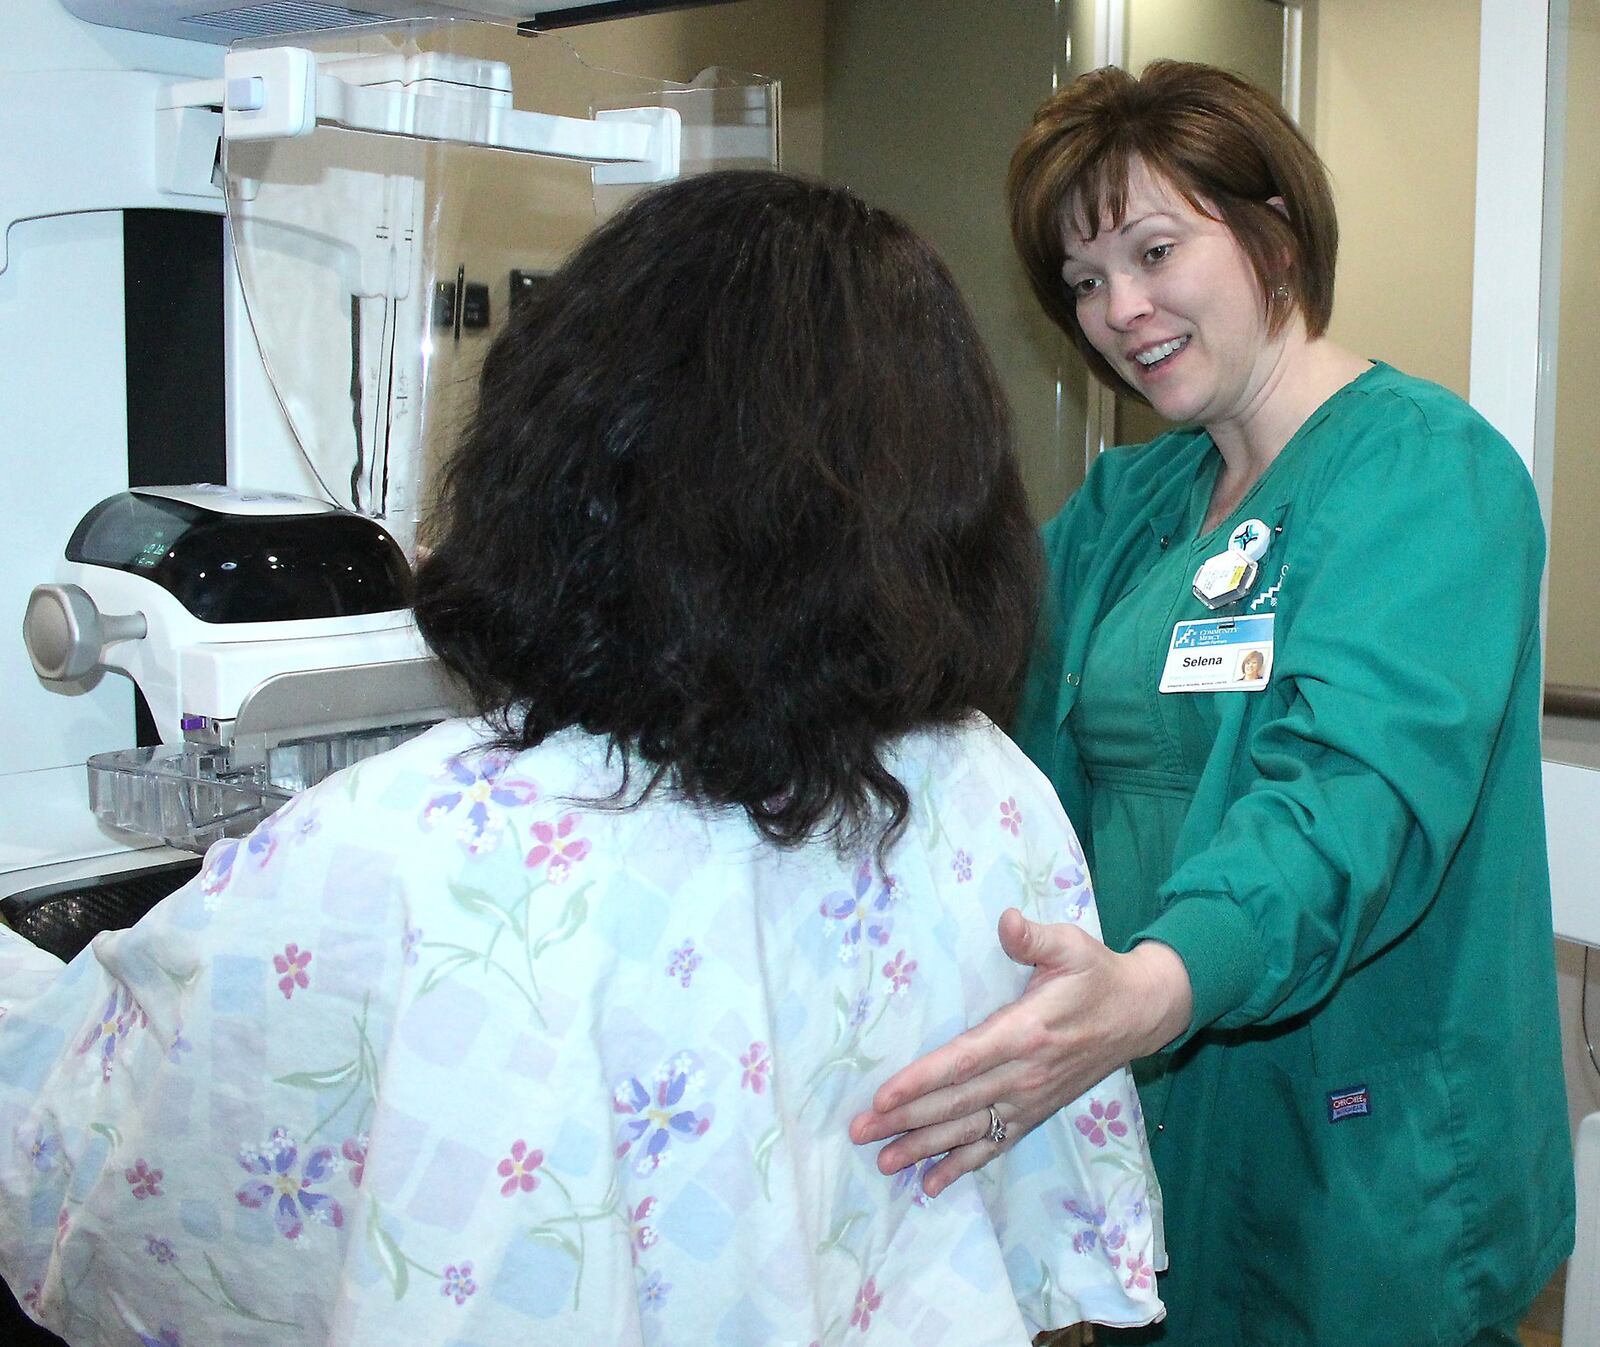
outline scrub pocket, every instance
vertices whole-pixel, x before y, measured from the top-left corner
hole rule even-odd
[[[1376,1065],[1338,1064],[1334,1054],[1319,1051],[1317,1068],[1296,1074],[1265,1064],[1240,1097],[1246,1113],[1259,1110],[1261,1144],[1240,1156],[1238,1230],[1242,1304],[1249,1307],[1240,1341],[1255,1347],[1279,1347],[1292,1342],[1395,1343],[1415,1347],[1461,1340],[1463,1293],[1456,1261],[1463,1230],[1455,1106],[1438,1053],[1430,1050]]]

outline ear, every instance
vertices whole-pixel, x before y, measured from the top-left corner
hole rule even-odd
[[[1273,196],[1267,200],[1266,204],[1275,209],[1287,219],[1288,215],[1286,204],[1282,196]]]

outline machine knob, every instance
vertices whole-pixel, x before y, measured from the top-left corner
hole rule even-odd
[[[145,638],[148,628],[143,612],[111,616],[101,614],[89,594],[76,584],[49,584],[36,586],[30,595],[23,623],[23,637],[34,667],[40,677],[49,681],[73,681],[85,677],[99,666],[104,649],[116,641]]]

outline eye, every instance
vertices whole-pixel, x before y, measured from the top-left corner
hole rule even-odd
[[[1076,280],[1068,280],[1066,284],[1069,292],[1075,300],[1081,301],[1089,297],[1098,288],[1100,283],[1097,277],[1084,277]]]
[[[1174,245],[1170,243],[1162,243],[1149,247],[1143,254],[1144,261],[1148,264],[1156,264],[1166,260],[1172,253]]]

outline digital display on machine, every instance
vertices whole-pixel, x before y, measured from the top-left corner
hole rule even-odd
[[[192,502],[131,491],[107,499],[88,513],[68,541],[67,559],[139,574],[169,591],[196,617],[211,623],[280,621],[356,615],[397,610],[410,606],[410,568],[399,546],[375,521],[349,512],[240,514],[208,509]]]

